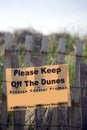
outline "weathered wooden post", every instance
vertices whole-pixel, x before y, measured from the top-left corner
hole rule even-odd
[[[44,36],[42,40],[41,55],[41,65],[46,65],[47,61],[47,57],[48,45],[49,41],[48,37]]]
[[[33,43],[33,37],[32,36],[28,36],[27,34],[25,44],[25,48],[26,54],[24,58],[24,63],[25,67],[29,67],[30,66],[31,58],[31,54]]]
[[[3,92],[2,97],[2,111],[1,109],[2,115],[2,119],[1,117],[2,123],[2,130],[6,130],[7,128],[6,124],[7,126],[7,114],[8,116],[7,107],[7,102],[6,89],[6,73],[5,72],[6,68],[12,67],[11,66],[11,57],[9,52],[11,48],[11,35],[8,33],[6,33],[5,36],[5,48],[4,61],[4,81],[3,86],[3,90],[2,94]]]
[[[36,109],[35,112],[35,130],[44,130],[43,117],[44,119],[44,109],[42,108],[38,108],[40,109]],[[40,58],[41,62],[40,60],[40,65],[46,65],[47,59],[47,54],[48,46],[48,42],[49,42],[47,37],[45,36],[43,36],[42,41],[41,54],[41,60]],[[38,64],[38,63],[37,62],[37,64]]]
[[[16,47],[13,42],[11,49],[11,68],[18,68],[19,66],[18,57],[18,53],[16,51]],[[21,115],[21,111],[14,111],[14,130],[17,130],[22,129],[22,125],[21,122],[22,118]]]
[[[82,121],[82,130],[87,130],[87,63],[80,63],[80,78],[81,92],[81,107]]]
[[[74,88],[72,88],[72,100],[71,98],[72,102],[71,115],[71,125],[74,126],[78,127],[81,126],[81,106],[80,102],[81,98],[81,91],[79,90],[81,90],[80,86],[81,88],[80,83],[80,76],[79,78],[80,74],[80,62],[82,62],[82,56],[81,58],[83,47],[83,42],[79,40],[78,39],[76,43],[77,43],[76,59],[75,69],[74,84]],[[73,130],[73,128],[71,129]]]
[[[30,66],[31,60],[31,54],[33,42],[33,40],[32,36],[28,36],[27,34],[25,44],[25,54],[24,61],[24,65],[26,68]],[[21,113],[22,119],[22,124],[26,126],[23,126],[21,130],[28,130],[29,129],[30,117],[32,113],[33,115],[34,111],[30,111],[26,110],[28,111],[22,111],[22,115]]]
[[[52,119],[52,123],[50,124],[52,125],[50,129],[51,130],[61,130],[61,126],[59,129],[58,125],[63,125],[64,122],[65,124],[65,118],[63,114],[65,112],[65,108],[59,107],[61,108],[53,108],[52,115],[53,115]],[[59,41],[58,49],[59,55],[58,54],[57,64],[63,64],[64,62],[65,55],[63,53],[65,52],[66,44],[66,39],[64,38],[60,38]]]

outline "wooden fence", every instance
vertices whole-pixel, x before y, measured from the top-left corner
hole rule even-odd
[[[12,129],[17,130],[29,130],[29,125],[31,121],[33,121],[33,125],[35,130],[86,130],[87,122],[87,113],[85,108],[87,108],[87,93],[86,84],[83,85],[83,81],[86,80],[85,76],[79,77],[80,75],[80,68],[79,63],[82,62],[82,55],[81,57],[83,50],[83,42],[79,40],[76,41],[77,48],[76,53],[75,71],[74,80],[74,84],[72,88],[71,86],[71,100],[72,106],[70,107],[62,107],[56,108],[42,109],[44,108],[37,109],[34,111],[18,111],[11,113],[7,112],[7,106],[6,87],[6,80],[5,69],[10,67],[14,68],[15,67],[20,67],[19,64],[19,50],[17,50],[15,44],[12,43],[12,37],[8,32],[5,36],[5,45],[4,64],[4,78],[2,99],[1,114],[1,122],[2,130]],[[33,66],[37,66],[46,65],[47,63],[47,56],[49,41],[48,37],[44,36],[43,35],[42,41],[38,41],[35,42],[33,38],[32,36],[26,36],[25,47],[23,50],[25,52],[24,61],[24,67],[28,67],[31,66],[31,62]],[[56,60],[55,64],[63,64],[64,62],[65,55],[66,49],[66,40],[65,38],[61,38],[59,39],[58,50],[58,56]],[[14,120],[9,124],[10,121],[8,120]],[[9,128],[12,124],[14,127]],[[80,65],[84,67],[82,68],[86,68],[86,66]],[[83,76],[85,72],[85,70],[84,69]],[[81,72],[83,69],[81,68]],[[36,53],[32,53],[35,52],[36,50]]]

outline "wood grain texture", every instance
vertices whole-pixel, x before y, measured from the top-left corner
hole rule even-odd
[[[30,67],[31,59],[31,53],[33,44],[33,40],[32,36],[28,36],[27,34],[25,44],[25,50],[26,52],[24,58],[24,66],[25,68]],[[23,126],[21,130],[28,130],[29,129],[30,119],[31,116],[33,111],[22,111],[21,115],[22,119],[22,124],[26,125],[24,126]]]
[[[73,91],[72,95],[71,99],[72,97],[72,104],[73,106],[72,105],[71,111],[71,125],[74,126],[81,126],[81,104],[79,105],[73,105],[74,104],[79,104],[81,100],[81,89],[80,89],[76,87],[81,87],[80,84],[80,76],[79,78],[80,74],[80,62],[82,62],[82,57],[80,57],[82,54],[83,49],[83,45],[82,41],[78,40],[76,42],[77,46],[76,55],[77,55],[75,65],[75,70],[74,83],[74,87],[76,88],[72,88],[72,93]]]
[[[39,63],[39,65],[46,65],[47,59],[47,54],[46,54],[48,47],[48,39],[45,35],[42,39],[41,53],[41,57],[39,57],[40,59],[39,58],[40,62],[37,61],[39,60],[36,60],[37,62],[35,62],[36,67],[38,64]],[[45,109],[41,108],[40,109],[36,109],[35,112],[35,126],[36,124],[35,130],[45,130],[44,124],[43,121],[44,117],[44,113]],[[36,126],[41,126],[39,127]],[[38,57],[36,58],[38,59]],[[40,51],[40,50],[39,49],[39,51]]]
[[[52,113],[53,116],[52,116],[52,122],[51,125],[53,125],[50,129],[50,130],[60,130],[61,128],[60,128],[57,126],[58,124],[62,124],[63,125],[65,123],[65,116],[64,115],[65,114],[65,109],[60,107],[60,108],[53,108]],[[66,56],[64,54],[60,54],[65,52],[65,49],[66,49],[65,47],[66,47],[66,39],[65,38],[61,38],[59,40],[58,50],[60,53],[59,52],[58,59],[57,59],[57,64],[63,64],[64,63],[64,57]],[[60,118],[60,117],[62,117]],[[55,126],[54,125],[55,125]]]
[[[11,48],[11,41],[12,39],[10,33],[6,33],[5,36],[5,48],[4,61],[4,71],[3,69],[4,73],[4,80],[6,80],[6,78],[5,69],[11,67],[11,56],[9,52]],[[2,130],[6,130],[7,128],[7,127],[3,125],[3,124],[7,124],[7,115],[8,117],[7,108],[7,103],[6,90],[6,82],[4,82],[3,84],[3,88],[2,92],[3,90],[2,101],[2,108],[1,112],[2,110],[2,115],[1,119],[2,121]]]

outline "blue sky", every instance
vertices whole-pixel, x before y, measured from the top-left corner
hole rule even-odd
[[[4,30],[7,31],[12,31],[16,29],[25,28],[33,28],[46,34],[54,32],[69,31],[75,33],[80,33],[87,32],[87,13],[86,15],[87,9],[87,0],[0,0],[0,31]]]

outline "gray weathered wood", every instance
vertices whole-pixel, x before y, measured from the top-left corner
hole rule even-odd
[[[80,62],[82,62],[82,57],[79,57],[82,55],[83,47],[83,42],[81,40],[77,40],[76,44],[77,42],[77,48],[76,55],[77,55],[76,59],[75,68],[75,72],[74,83],[74,87],[80,87],[79,74],[80,76],[79,72],[80,73],[79,69],[80,71]]]
[[[81,92],[81,106],[82,120],[82,127],[83,129],[81,130],[87,130],[87,63],[80,63],[80,78]]]
[[[49,41],[48,37],[44,36],[42,40],[41,55],[41,65],[46,65],[47,60],[47,56],[48,46]]]
[[[48,46],[49,40],[47,36],[43,36],[42,40],[41,53],[41,66],[43,66],[47,64],[47,56]]]
[[[24,65],[26,68],[30,66],[31,58],[31,54],[33,41],[32,36],[28,36],[27,34],[25,44],[25,50],[26,52],[24,58]],[[33,111],[30,111],[26,110],[28,111],[23,111],[21,112],[22,122],[21,121],[22,125],[24,125],[26,126],[22,126],[22,129],[20,130],[28,130],[29,129],[30,117],[32,115]]]
[[[11,58],[9,53],[11,46],[10,47],[11,43],[11,35],[8,33],[6,33],[5,36],[5,49],[4,62],[4,80],[6,80],[6,76],[5,72],[6,68],[12,67],[11,66]],[[3,124],[7,124],[7,114],[8,116],[7,109],[7,103],[6,90],[6,82],[4,82],[3,85],[3,90],[2,101],[2,130],[6,130],[7,129],[5,125],[3,125]]]
[[[11,68],[18,68],[19,66],[18,59],[18,55],[16,51],[16,48],[14,44],[12,44],[11,51]],[[22,127],[21,125],[20,127],[22,118],[21,115],[21,111],[14,111],[14,130],[18,130],[23,128]]]
[[[77,57],[76,56],[75,70],[74,87],[76,88],[72,88],[73,93],[72,94],[72,100],[71,98],[72,102],[71,119],[71,125],[74,126],[81,126],[81,111],[80,104],[81,96],[81,92],[79,88],[77,87],[81,87],[80,84],[80,76],[79,78],[80,74],[80,62],[82,62],[82,57],[80,57],[82,54],[83,46],[83,42],[79,40],[77,40],[77,49],[76,53]]]
[[[31,53],[33,44],[33,40],[32,36],[26,36],[25,48],[26,54],[24,59],[24,63],[25,67],[29,67],[30,66],[31,58]]]
[[[58,49],[59,55],[58,56],[57,63],[62,64],[60,63],[64,63],[65,53],[64,55],[66,44],[66,39],[64,38],[60,38],[59,41]]]
[[[12,40],[11,35],[10,33],[6,33],[5,36],[5,49],[4,62],[4,81],[5,79],[5,75],[6,77],[5,73],[5,69],[11,67],[11,59],[9,51],[11,50],[11,38]],[[6,96],[6,83],[4,83],[3,88],[3,92]]]
[[[40,109],[36,109],[35,112],[35,126],[36,124],[35,130],[45,130],[44,123],[43,125],[44,111],[46,109],[42,108],[38,108]],[[48,49],[48,43],[49,41],[47,37],[45,36],[43,36],[42,41],[41,54],[41,61],[40,65],[46,65],[47,57],[47,53],[46,53]],[[39,126],[41,127],[36,127]]]
[[[52,114],[53,116],[52,117],[52,121],[51,125],[56,125],[61,124],[62,126],[65,121],[63,114],[65,110],[66,109],[59,107],[61,108],[53,108]],[[60,52],[58,56],[57,63],[57,64],[61,64],[64,63],[64,59],[65,55],[61,53],[64,53],[65,51],[66,43],[66,39],[64,38],[60,38],[59,40],[58,51]],[[55,127],[56,126],[51,126],[50,130],[58,130],[62,129],[57,126]]]

